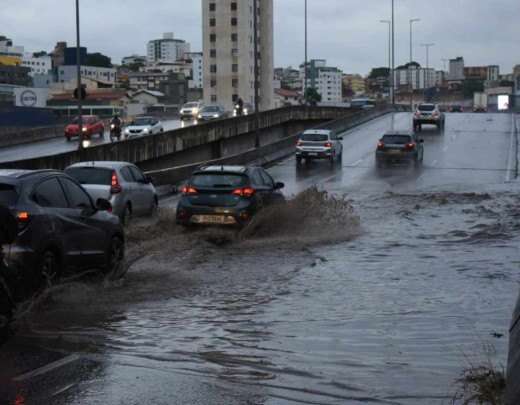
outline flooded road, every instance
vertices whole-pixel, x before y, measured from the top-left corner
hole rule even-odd
[[[294,206],[294,213],[306,212],[298,222],[288,212],[265,218],[260,227],[244,235],[218,230],[186,232],[177,228],[166,206],[157,225],[138,225],[129,232],[130,258],[136,260],[124,279],[115,281],[82,281],[54,287],[20,321],[16,336],[0,350],[0,392],[10,403],[95,404],[449,404],[456,391],[455,381],[470,361],[480,361],[487,356],[505,365],[508,326],[519,285],[520,206],[517,182],[506,182],[510,165],[511,116],[503,114],[448,114],[444,136],[428,128],[420,135],[425,141],[425,160],[422,169],[395,167],[377,173],[372,156],[379,136],[388,128],[409,129],[411,117],[404,113],[382,118],[344,134],[344,167],[331,169],[327,163],[316,162],[297,171],[294,159],[284,160],[269,170],[275,179],[285,182],[288,197],[315,186],[338,198],[345,193],[348,203],[339,203],[316,191],[317,209],[305,212],[305,204]],[[289,214],[295,226],[275,226]]]

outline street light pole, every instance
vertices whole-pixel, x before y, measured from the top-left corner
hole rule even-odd
[[[391,77],[390,79],[391,72],[391,21],[389,20],[380,20],[381,24],[382,23],[388,24],[388,61],[389,75],[388,79],[389,89],[390,90]]]
[[[429,43],[425,44],[422,44],[420,45],[426,48],[426,66],[425,77],[424,81],[425,81],[424,85],[425,89],[428,88],[429,82],[429,48],[435,45],[435,43]]]
[[[395,106],[395,78],[394,74],[395,68],[395,19],[394,4],[394,0],[391,0],[391,4],[392,8],[391,12],[391,16],[392,46],[392,52],[391,75],[391,101],[393,106]]]
[[[253,21],[254,36],[253,34],[254,42],[254,93],[255,115],[255,146],[257,149],[260,145],[259,126],[259,82],[258,77],[259,73],[258,54],[258,9],[257,11],[258,4],[258,0],[253,0],[253,9],[254,7],[253,15],[254,23]]]
[[[306,105],[306,102],[307,79],[308,73],[307,75],[308,63],[308,13],[307,0],[305,0],[305,17],[304,15],[305,23],[305,35],[304,33],[305,39],[305,51],[304,72],[303,93],[304,100]]]
[[[410,95],[410,111],[414,112],[413,111],[413,97],[414,91],[412,81],[411,63],[413,62],[413,39],[412,41],[413,24],[414,22],[418,22],[421,20],[418,18],[414,18],[409,20],[410,28],[410,63],[408,69],[408,76]]]
[[[83,149],[83,144],[84,138],[83,133],[82,110],[82,85],[81,80],[80,45],[80,21],[79,4],[79,0],[76,0],[76,53],[77,75],[77,95],[78,117],[79,141],[79,150]]]

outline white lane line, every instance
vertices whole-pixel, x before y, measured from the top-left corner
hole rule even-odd
[[[363,162],[363,159],[361,159],[352,164],[353,167],[355,167],[359,165],[359,164]]]
[[[438,160],[434,160],[432,163],[432,166],[436,166],[438,162]]]
[[[21,382],[32,378],[37,376],[42,375],[69,364],[76,361],[80,359],[80,356],[76,355],[75,353],[64,358],[48,364],[44,366],[23,374],[12,379],[15,382]]]
[[[516,142],[516,126],[515,115],[511,113],[511,130],[510,143],[507,164],[507,169],[505,179],[506,182],[511,182],[513,175],[514,167],[516,164],[516,152],[515,148]]]

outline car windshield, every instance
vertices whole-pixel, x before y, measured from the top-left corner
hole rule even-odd
[[[329,140],[329,136],[325,134],[323,134],[303,133],[300,138],[302,141],[313,142],[320,142],[327,141]]]
[[[183,106],[183,108],[195,108],[197,107],[197,103],[193,102],[194,103],[188,103]]]
[[[77,180],[80,184],[91,185],[111,185],[112,176],[113,170],[107,168],[85,167],[73,167],[65,170],[65,173]]]
[[[83,124],[95,122],[95,118],[93,117],[87,116],[83,116],[82,119]],[[78,124],[78,117],[75,117],[72,121],[73,124]]]
[[[228,188],[241,187],[247,184],[247,177],[244,175],[228,173],[202,173],[194,175],[190,181],[190,185],[195,187],[208,188]]]
[[[0,204],[8,207],[11,206],[15,204],[18,197],[16,190],[14,185],[0,183]]]
[[[409,143],[413,139],[408,135],[402,135],[393,134],[389,135],[384,135],[383,138],[383,143],[388,144],[405,144]]]
[[[418,105],[418,110],[423,111],[433,111],[435,109],[435,105],[422,104],[424,105]]]
[[[138,126],[142,126],[153,125],[154,120],[152,118],[144,117],[142,118],[136,118],[132,123],[132,125]]]
[[[215,106],[207,106],[209,107],[204,107],[202,111],[203,112],[219,112],[219,107]]]

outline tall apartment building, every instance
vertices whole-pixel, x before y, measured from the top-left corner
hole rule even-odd
[[[203,89],[203,56],[202,52],[191,52],[185,54],[184,57],[187,60],[191,60],[191,79],[189,83],[189,88],[196,88]]]
[[[203,59],[204,81],[204,101],[209,104],[216,103],[221,105],[228,110],[232,110],[235,102],[239,97],[245,102],[255,104],[254,13],[255,0],[202,0],[203,16]],[[257,45],[258,55],[259,110],[272,109],[274,96],[273,85],[274,70],[273,63],[273,0],[256,0],[258,9],[257,13],[258,41]]]
[[[155,63],[159,62],[172,63],[177,61],[183,58],[185,53],[190,52],[190,44],[183,40],[179,39],[175,39],[173,33],[164,33],[163,38],[149,41],[147,47],[147,59],[149,63]]]
[[[464,80],[464,59],[461,57],[457,57],[457,58],[449,60],[449,73],[448,80],[455,81],[460,81]]]
[[[321,101],[325,103],[338,103],[342,101],[342,86],[343,72],[336,67],[328,67],[325,59],[320,59],[314,60],[314,59],[309,62],[309,66],[307,70],[307,74],[308,76],[306,81],[307,87],[314,87],[321,96],[322,97]],[[304,73],[304,65],[302,65],[300,71],[303,76]]]

